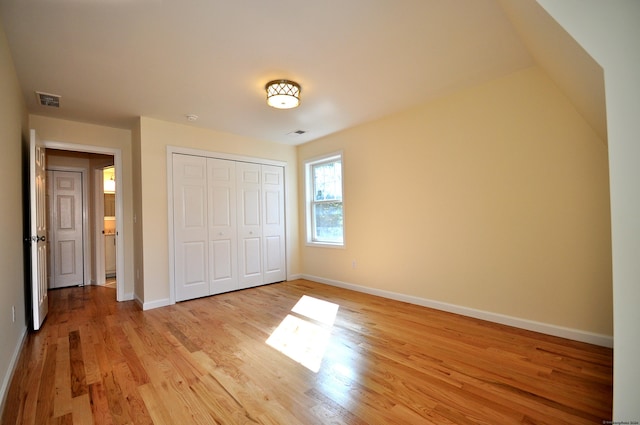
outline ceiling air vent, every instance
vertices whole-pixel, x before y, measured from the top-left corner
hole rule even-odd
[[[306,133],[308,131],[302,130],[298,130],[288,133],[289,136],[300,136]]]
[[[60,96],[58,95],[41,92],[35,92],[36,96],[40,105],[43,106],[59,108],[60,106]]]

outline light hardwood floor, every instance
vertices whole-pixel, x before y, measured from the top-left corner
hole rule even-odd
[[[600,423],[611,419],[612,389],[612,350],[548,336],[306,281],[298,280],[190,301],[142,313],[133,302],[116,303],[114,290],[102,287],[67,288],[50,292],[50,313],[41,331],[28,336],[8,394],[3,424],[348,424],[491,424],[532,423],[563,424]],[[304,295],[339,305],[334,325],[304,308],[292,309]],[[323,341],[327,341],[319,372],[314,372],[266,343],[275,329],[283,331],[269,340],[285,341],[289,350],[307,357],[302,363],[313,363]]]

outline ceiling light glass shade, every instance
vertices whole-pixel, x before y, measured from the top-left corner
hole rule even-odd
[[[267,104],[275,108],[282,109],[290,109],[298,106],[300,102],[300,86],[295,82],[287,80],[275,80],[268,83],[265,87],[267,94]]]
[[[115,193],[115,180],[111,179],[109,180],[104,180],[104,193]]]

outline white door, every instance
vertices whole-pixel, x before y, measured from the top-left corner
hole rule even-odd
[[[173,180],[174,250],[175,262],[174,275],[176,302],[210,295],[208,265],[209,257],[208,246],[209,242],[207,224],[207,158],[185,155],[173,154]]]
[[[84,285],[83,207],[82,173],[69,171],[49,171],[50,203],[51,219],[49,233],[51,238],[50,242],[51,254],[51,280],[48,285],[52,288],[57,288]]]
[[[209,158],[207,162],[208,174],[208,202],[210,277],[210,294],[217,294],[239,289],[237,266],[236,205],[236,179],[235,175],[236,163],[233,161]]]
[[[262,267],[262,256],[263,242],[262,238],[261,191],[261,166],[257,164],[238,162],[236,166],[237,186],[238,250],[239,280],[240,288],[252,287],[263,284]]]
[[[264,254],[263,266],[264,270],[263,276],[263,283],[267,284],[286,280],[285,244],[284,201],[284,171],[283,167],[262,165],[262,183],[263,209],[263,229],[262,229],[264,244],[263,250]]]
[[[31,289],[33,325],[34,330],[39,330],[45,318],[48,311],[47,272],[46,214],[46,180],[45,157],[45,147],[37,138],[35,130],[30,130],[30,153],[29,157],[30,181],[30,228],[31,250]]]

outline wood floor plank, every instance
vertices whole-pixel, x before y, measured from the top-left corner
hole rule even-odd
[[[612,420],[612,350],[302,280],[297,280],[199,299],[144,312],[133,302],[116,303],[114,289],[101,287],[66,288],[49,292],[49,315],[40,331],[27,336],[7,397],[2,424],[288,424],[509,424],[513,423],[586,424]],[[298,357],[322,355],[319,371],[308,370],[300,358],[289,358],[285,348],[268,345],[267,340],[289,314],[299,323],[292,334],[283,336],[280,342],[298,350]],[[333,326],[309,318],[309,312],[291,310],[304,295],[339,305]],[[296,345],[305,327],[326,326],[329,333],[326,346]]]
[[[176,419],[171,416],[170,411],[168,407],[155,390],[153,383],[149,383],[140,386],[138,389],[152,420],[155,425],[172,425],[180,422],[175,422]]]
[[[86,380],[86,375],[79,331],[73,331],[68,334],[69,342],[69,348],[71,376],[71,387],[72,397],[76,397],[87,393],[88,390]]]
[[[136,380],[127,363],[120,363],[114,366],[113,373],[116,381],[121,389],[124,406],[127,410],[127,416],[131,419],[132,423],[140,425],[150,425],[153,423],[142,398],[139,393],[138,388],[141,384]]]
[[[57,355],[57,344],[51,344],[47,346],[45,361],[43,368],[42,380],[39,386],[37,403],[35,415],[35,424],[41,424],[48,423],[49,419],[53,417],[55,388],[55,374]]]
[[[73,411],[72,413],[73,425],[92,425],[95,423],[91,406],[90,397],[88,393],[72,399],[72,405]]]
[[[15,423],[35,424],[38,411],[38,396],[40,387],[42,383],[47,344],[46,343],[46,337],[44,336],[28,341],[25,347],[27,351],[27,362],[21,364],[25,368],[16,370],[14,374],[14,380],[24,374],[25,380],[21,379],[22,383],[16,391],[19,391],[19,401],[18,405],[19,409],[18,416]],[[6,409],[12,409],[8,404]]]
[[[114,424],[110,410],[109,402],[107,398],[108,395],[105,388],[105,384],[101,382],[88,385],[88,389],[91,411],[94,422],[97,425],[110,425]]]
[[[53,417],[60,417],[72,413],[72,399],[70,383],[71,376],[70,363],[69,338],[68,337],[59,337],[57,341],[57,354],[55,370],[55,385],[54,408]]]
[[[82,355],[85,372],[85,381],[87,385],[100,382],[101,378],[95,351],[95,347],[96,341],[93,335],[93,329],[91,323],[85,323],[80,326],[78,331],[81,339],[83,341],[82,348]]]
[[[67,413],[67,414],[61,416],[55,417],[50,418],[48,424],[51,425],[73,425],[73,418],[71,413]]]

